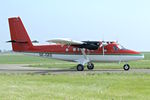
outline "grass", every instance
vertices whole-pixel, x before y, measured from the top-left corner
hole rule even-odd
[[[45,63],[49,63],[55,61],[52,59],[41,58],[39,57],[33,56],[29,56],[21,54],[15,54],[17,53],[11,54],[7,53],[9,54],[0,54],[0,64],[33,64],[38,63],[36,64]]]
[[[82,73],[74,74],[61,74],[53,75],[49,73],[48,75],[32,74],[0,74],[0,100],[149,100],[150,96],[150,74],[134,73],[128,73],[130,74],[124,73],[113,73],[93,74],[95,73],[90,74],[85,72],[80,72]],[[29,64],[30,66],[39,67],[45,67],[45,68],[49,67],[74,68],[76,65],[76,63],[61,61],[53,59],[49,59],[30,56],[28,56],[17,54],[1,54],[0,57],[0,64]],[[150,68],[150,53],[145,53],[145,59],[140,61],[130,62],[130,63],[133,67],[134,68]],[[120,64],[110,63],[95,63],[96,68],[120,68]]]
[[[30,56],[19,54],[1,54],[0,57],[0,64],[29,64],[30,67],[34,67],[51,68],[67,68],[69,69],[76,68],[77,63],[72,62],[62,61],[54,59],[40,58],[41,57]],[[144,68],[149,69],[150,67],[150,52],[144,52],[145,58],[142,60],[136,61],[132,61],[128,63],[131,65],[131,68]],[[123,67],[124,63],[119,63],[121,64],[115,63],[93,63],[95,64],[95,68],[98,69],[110,69],[110,68],[115,69],[119,69],[121,68],[122,70],[122,65]]]
[[[0,84],[1,82],[0,91],[0,98],[3,100],[55,100],[53,99],[62,100],[149,100],[150,96],[150,84],[149,86],[150,81],[149,76],[150,78],[150,74],[89,74],[83,73],[85,74],[65,75],[66,74],[60,75],[18,75],[6,74],[8,75],[1,74],[0,77]]]

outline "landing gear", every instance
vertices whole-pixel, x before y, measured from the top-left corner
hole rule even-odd
[[[90,62],[88,64],[87,62],[87,67],[89,70],[93,70],[94,68],[94,64]],[[84,69],[84,65],[80,64],[78,64],[77,67],[77,71],[83,71]]]
[[[124,70],[127,71],[130,69],[130,65],[129,64],[125,64],[123,67]]]
[[[84,66],[82,64],[78,64],[77,67],[77,71],[83,71],[84,70]]]
[[[89,63],[88,62],[87,67],[89,70],[93,70],[94,68],[94,64],[93,63]]]
[[[77,71],[83,71],[84,69],[84,65],[87,64],[87,68],[90,70],[94,69],[94,64],[90,62],[90,61],[86,54],[84,49],[81,49],[82,55],[83,53],[83,58],[82,58],[78,60],[79,64],[77,66]]]

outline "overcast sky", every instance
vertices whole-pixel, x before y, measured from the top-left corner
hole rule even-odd
[[[118,40],[120,44],[124,45],[127,48],[140,51],[150,51],[150,0],[0,0],[0,49],[5,50],[11,50],[11,44],[4,42],[10,40],[10,36],[8,24],[8,17],[16,16],[20,16],[30,36],[31,40],[37,40],[41,43],[47,43],[44,41],[54,38],[71,38],[75,40]]]

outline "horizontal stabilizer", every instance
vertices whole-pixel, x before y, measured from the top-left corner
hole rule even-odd
[[[22,41],[10,40],[11,41],[6,41],[7,43],[11,42],[12,43],[29,43],[26,41]]]

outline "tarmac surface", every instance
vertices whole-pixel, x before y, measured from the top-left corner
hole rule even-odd
[[[89,70],[85,69],[84,71],[76,71],[76,69],[62,69],[58,68],[60,69],[56,68],[40,68],[30,67],[26,67],[29,65],[23,64],[0,64],[0,73],[23,73],[38,74],[74,74],[78,73],[76,74],[81,73],[149,73],[150,75],[150,69],[130,69],[129,71],[125,71],[122,69],[99,69]]]

